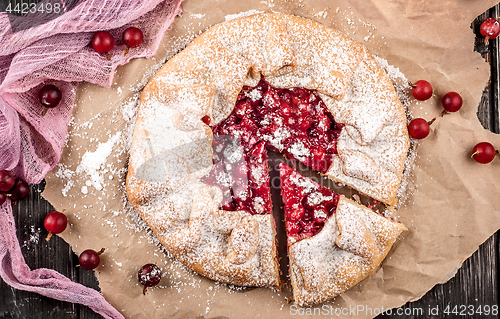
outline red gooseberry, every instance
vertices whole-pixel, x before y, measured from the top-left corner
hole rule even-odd
[[[416,118],[412,120],[408,126],[408,131],[410,135],[414,138],[418,139],[422,139],[428,136],[430,132],[430,127],[428,123],[425,119],[421,118]]]
[[[47,215],[44,220],[44,226],[49,232],[49,234],[46,239],[48,242],[52,236],[52,234],[58,234],[62,232],[66,229],[67,225],[67,219],[66,215],[62,213],[57,211],[53,211],[48,214]]]
[[[485,164],[490,163],[498,152],[491,143],[485,142],[481,142],[476,145],[473,149],[472,154],[472,158],[478,162],[478,163]]]
[[[500,24],[496,19],[492,18],[486,18],[482,23],[480,27],[480,31],[481,35],[485,38],[485,44],[488,45],[489,43],[489,39],[495,39],[500,33]]]
[[[433,92],[433,89],[431,85],[428,81],[423,80],[419,80],[412,85],[412,94],[414,98],[420,101],[423,101],[428,99],[432,96]]]

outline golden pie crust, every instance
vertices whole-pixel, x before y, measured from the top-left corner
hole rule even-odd
[[[263,75],[270,85],[281,88],[301,87],[318,91],[336,122],[345,125],[337,144],[338,153],[326,175],[388,205],[395,205],[409,144],[405,112],[388,77],[362,45],[336,31],[311,20],[279,13],[262,13],[218,24],[203,33],[162,67],[146,86],[142,94],[131,146],[126,188],[130,203],[169,252],[178,260],[201,275],[217,281],[244,286],[281,286],[276,255],[275,228],[272,215],[253,215],[240,211],[224,211],[218,208],[223,195],[219,188],[204,184],[200,180],[212,167],[212,130],[200,119],[206,115],[211,116],[213,125],[221,122],[232,112],[238,95],[244,85],[255,86]],[[350,288],[364,278],[378,266],[404,227],[379,216],[366,208],[344,199],[321,232],[290,247],[291,275],[296,304],[306,305],[325,301]],[[320,246],[321,252],[318,260],[307,250],[319,251]],[[363,232],[353,232],[352,227],[362,227]],[[317,276],[312,270],[317,267]]]

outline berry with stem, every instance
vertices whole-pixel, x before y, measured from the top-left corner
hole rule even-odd
[[[110,60],[110,58],[108,53],[114,46],[114,40],[112,36],[109,32],[105,31],[100,31],[94,35],[91,43],[94,50],[99,53],[105,53],[108,60]]]
[[[47,112],[49,108],[53,108],[57,106],[61,100],[62,98],[62,94],[59,88],[54,85],[50,84],[42,87],[38,95],[40,103],[43,105],[44,109],[42,112],[42,116],[44,116]]]
[[[462,97],[461,97],[459,93],[453,92],[449,92],[443,96],[442,101],[443,110],[440,114],[439,117],[443,117],[444,115],[449,113],[452,112],[456,112],[462,107],[463,103]],[[435,117],[430,121],[428,123],[430,126],[437,118],[438,117]]]
[[[45,228],[49,231],[49,233],[45,241],[49,241],[53,234],[58,234],[62,232],[66,229],[67,225],[67,219],[66,215],[62,213],[57,211],[52,211],[54,212],[51,212],[46,216],[44,220],[44,224]]]
[[[133,48],[137,47],[141,45],[143,41],[143,34],[141,30],[135,27],[128,27],[123,33],[122,38],[124,43],[127,47],[125,51],[124,50],[124,55],[128,54],[129,48]]]
[[[414,138],[418,139],[422,139],[428,136],[430,132],[430,124],[425,119],[421,118],[416,118],[412,120],[408,126],[408,131],[410,135]]]
[[[79,257],[79,266],[83,268],[83,269],[90,270],[94,269],[98,267],[100,262],[100,256],[105,250],[105,248],[103,248],[98,252],[97,252],[91,249],[86,250],[81,253]]]
[[[485,38],[485,45],[489,45],[489,39],[495,39],[500,33],[500,22],[493,18],[486,18],[482,23],[480,27],[480,31],[481,35]]]
[[[143,294],[145,295],[147,287],[154,287],[160,282],[162,274],[161,270],[157,265],[153,264],[146,264],[139,269],[138,274],[138,280],[140,284],[144,286],[143,290]]]
[[[442,104],[444,108],[447,112],[455,112],[459,110],[462,106],[463,102],[462,98],[459,93],[455,92],[450,92],[446,94],[445,94],[442,99]]]
[[[1,170],[0,173],[0,191],[3,192],[8,191],[14,187],[16,180],[16,179],[13,173],[7,170]]]
[[[495,150],[494,146],[490,143],[486,142],[481,142],[476,145],[473,149],[471,157],[479,163],[484,164],[490,163],[496,157],[494,156],[500,152],[496,150]]]
[[[412,89],[412,94],[414,98],[420,101],[423,101],[428,99],[432,96],[433,92],[433,89],[430,83],[424,80],[420,80],[411,85]]]

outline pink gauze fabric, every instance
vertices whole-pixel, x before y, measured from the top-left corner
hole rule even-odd
[[[115,69],[137,57],[152,57],[158,48],[163,35],[174,19],[181,12],[180,7],[182,0],[151,0],[147,1],[115,0],[79,1],[73,9],[46,23],[13,33],[7,13],[0,13],[0,170],[10,170],[30,184],[38,184],[60,159],[72,114],[78,83],[84,81],[107,87],[111,86]],[[16,234],[16,230],[9,198],[0,208],[0,274],[3,280],[14,288],[36,292],[52,298],[86,305],[106,318],[124,318],[121,314],[108,303],[99,292],[73,282],[55,271],[48,269],[31,270],[25,263]],[[55,84],[62,92],[63,99],[57,107],[49,110],[45,116],[41,115],[42,109],[38,99],[38,90],[47,83]],[[89,44],[94,34],[102,29],[110,32],[115,40],[115,46],[109,53],[111,60],[93,50]],[[133,48],[124,56],[125,45],[121,41],[121,34],[129,26],[139,27],[144,32],[144,41],[139,47]]]

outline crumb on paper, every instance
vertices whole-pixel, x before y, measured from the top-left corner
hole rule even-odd
[[[197,19],[201,19],[205,17],[205,14],[191,14],[191,17]]]
[[[316,16],[320,18],[326,19],[328,15],[328,11],[329,9],[327,6],[327,8],[315,14],[315,16]]]

